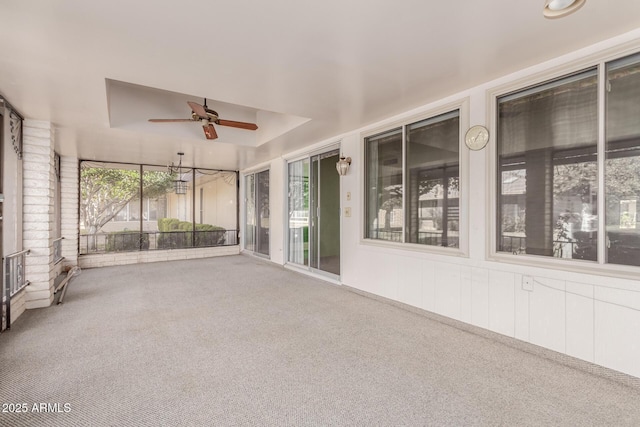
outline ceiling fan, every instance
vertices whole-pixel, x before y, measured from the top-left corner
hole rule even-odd
[[[217,112],[208,108],[205,97],[203,106],[194,102],[187,102],[192,111],[190,119],[149,119],[150,122],[191,122],[193,121],[202,123],[205,136],[209,140],[217,139],[218,136],[214,127],[212,124],[250,130],[255,130],[258,128],[256,124],[252,123],[220,119]]]

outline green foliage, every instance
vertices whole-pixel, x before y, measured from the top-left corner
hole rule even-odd
[[[592,161],[572,164],[555,166],[554,183],[554,192],[556,196],[565,194],[581,196],[584,202],[589,202],[592,196],[591,189],[597,187],[597,164]],[[607,160],[605,180],[606,184],[606,194],[608,199],[617,201],[632,195],[640,194],[640,160],[637,156]]]
[[[597,188],[597,164],[594,162],[582,162],[578,163],[555,165],[553,184],[554,196],[559,197],[563,195],[578,196],[585,202],[590,202],[592,189]]]
[[[218,226],[206,224],[196,224],[196,231],[220,231],[225,229],[223,228]]]
[[[179,225],[180,221],[178,219],[174,218],[163,218],[158,220],[158,230],[162,232],[166,232],[175,231],[179,229]]]
[[[620,201],[628,198],[635,199],[640,195],[640,158],[636,156],[608,159],[605,164],[606,206],[606,225],[620,225]],[[564,195],[579,196],[584,203],[591,203],[593,198],[593,189],[597,187],[597,164],[593,162],[583,162],[574,164],[560,165],[555,166],[554,183],[554,197],[560,197]]]
[[[167,223],[168,218],[161,218],[157,220],[158,231],[166,231]]]
[[[198,225],[202,225],[197,223],[196,229],[197,233],[195,235],[195,247],[215,246],[224,245],[226,238],[226,231],[221,227],[211,225],[203,224],[202,229],[198,229]]]
[[[625,199],[630,196],[637,196],[640,192],[640,157],[630,157],[606,160],[606,173],[605,177],[607,194],[609,198],[613,198],[617,200]]]
[[[196,224],[195,243],[193,245],[193,223],[172,218],[165,218],[158,220],[159,232],[157,242],[158,249],[176,249],[188,247],[202,247],[223,245],[226,240],[226,231],[223,227],[207,224]]]
[[[502,222],[502,232],[514,232],[525,233],[525,210],[521,208],[518,213],[517,218],[511,215],[507,215],[503,213]]]
[[[308,164],[304,165],[306,170],[304,176],[296,176],[289,179],[289,210],[292,211],[308,210],[309,206],[309,179]]]
[[[640,196],[640,157],[630,157],[606,160],[606,170],[605,181],[607,198],[606,199],[606,225],[615,225],[630,226],[633,222],[633,218],[627,218],[628,213],[621,211],[621,201],[626,199],[637,200]]]
[[[116,169],[104,167],[95,167],[82,164],[80,178],[80,208],[81,218],[89,234],[97,233],[104,225],[110,221],[132,200],[142,197],[156,198],[170,190],[174,178],[171,173],[156,171],[145,171],[142,178],[142,190],[141,186],[139,169]]]
[[[149,248],[149,233],[143,233],[127,231],[121,231],[119,232],[114,232],[107,234],[106,238],[105,247],[105,252],[135,251],[141,249],[148,250]],[[142,241],[142,248],[140,245]]]

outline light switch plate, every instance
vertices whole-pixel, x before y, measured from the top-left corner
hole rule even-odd
[[[346,195],[346,200],[349,201],[351,200],[351,192],[347,192]]]
[[[351,208],[349,207],[345,207],[344,210],[344,216],[347,217],[351,217]]]
[[[532,276],[523,276],[522,279],[522,289],[526,291],[533,291],[534,280]]]

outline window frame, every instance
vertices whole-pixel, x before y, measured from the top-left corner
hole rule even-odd
[[[328,275],[320,269],[313,269],[308,265],[302,264],[298,264],[289,260],[290,250],[289,232],[290,228],[289,207],[289,187],[290,183],[289,166],[293,163],[304,160],[310,160],[315,156],[320,156],[329,152],[335,151],[342,152],[342,140],[340,139],[327,144],[323,144],[311,146],[309,150],[295,152],[294,155],[283,156],[283,167],[285,177],[282,189],[284,196],[283,199],[283,238],[284,262],[285,266],[291,267],[303,271],[321,275],[324,278],[334,279],[336,276],[330,273]],[[342,211],[343,207],[341,201],[340,206],[341,211],[340,224],[341,230],[340,241],[341,239],[340,249],[341,255],[343,250],[342,239],[343,222],[342,224],[343,215]],[[340,187],[339,192],[342,198],[342,180],[340,180]]]
[[[380,126],[361,132],[360,137],[360,155],[363,165],[361,169],[359,187],[363,192],[360,206],[362,224],[360,228],[360,244],[378,247],[469,258],[469,174],[470,154],[464,143],[464,135],[469,126],[469,96],[437,106],[433,106],[422,112],[391,120]],[[406,133],[406,127],[413,124],[455,111],[458,110],[459,128],[458,142],[459,164],[459,247],[448,247],[406,242],[406,235],[407,231],[406,220],[407,198],[404,190],[407,184],[407,175],[406,152],[407,148]],[[403,224],[402,231],[402,242],[395,242],[367,237],[368,199],[367,172],[367,138],[391,131],[401,127],[402,141]]]
[[[143,207],[142,216],[144,222],[156,221],[156,219],[151,219],[150,217],[151,207],[150,203],[152,200],[148,196],[142,198]],[[130,210],[131,202],[128,202],[123,209],[126,219],[120,220],[116,219],[118,216],[114,217],[114,222],[125,222],[138,221],[135,219],[130,219]]]
[[[135,220],[131,220],[130,215],[130,202],[125,205],[121,210],[126,210],[126,219],[113,221],[116,222],[135,222],[139,224],[140,229],[131,231],[145,233],[144,226],[145,222],[153,222],[148,218],[144,220],[144,214],[149,212],[149,198],[144,196],[142,181],[144,172],[154,170],[163,172],[167,170],[167,166],[145,163],[140,163],[109,161],[82,159],[78,159],[78,212],[82,201],[82,170],[83,164],[87,164],[91,167],[98,167],[138,171],[140,175],[139,191],[141,196],[139,200],[140,214],[140,218]],[[241,244],[238,242],[240,226],[239,222],[240,202],[238,194],[240,175],[238,171],[232,170],[216,169],[192,167],[184,167],[186,173],[193,173],[193,171],[202,170],[214,172],[231,173],[235,174],[236,184],[236,202],[235,206],[236,216],[236,228],[227,228],[228,231],[236,231],[236,240],[238,243],[228,246],[235,246]],[[77,226],[77,230],[79,238],[78,245],[78,253],[82,256],[91,256],[91,253],[81,253],[80,239],[83,235],[81,232],[81,221],[82,217],[79,211]],[[192,211],[190,223],[194,224],[194,230],[196,222],[195,220],[196,214]],[[182,249],[198,249],[198,247],[186,247]],[[191,191],[192,198],[195,194],[193,188]],[[187,168],[191,172],[186,172]]]
[[[505,83],[490,87],[486,91],[486,112],[490,136],[487,146],[487,172],[488,178],[486,194],[486,229],[487,237],[485,245],[486,260],[504,263],[543,268],[551,268],[572,272],[637,279],[640,267],[627,265],[606,263],[605,245],[606,239],[606,194],[605,177],[606,115],[607,63],[629,56],[640,53],[640,42],[635,41],[588,55],[582,58],[536,72],[532,71],[524,77],[510,80]],[[499,170],[497,145],[498,119],[498,101],[500,97],[518,92],[523,92],[531,88],[584,71],[590,68],[595,68],[597,73],[597,95],[598,99],[597,112],[597,132],[598,234],[597,261],[559,258],[526,254],[514,254],[498,251],[498,223],[498,174]]]
[[[257,194],[256,190],[257,184],[256,178],[259,173],[267,172],[269,177],[269,209],[272,209],[271,202],[272,196],[271,181],[271,164],[268,164],[247,170],[239,174],[238,178],[239,182],[240,194],[239,200],[242,200],[239,225],[240,234],[239,241],[241,252],[247,253],[265,259],[271,259],[272,254],[271,241],[271,237],[269,240],[269,254],[263,254],[257,250],[257,239],[254,233],[254,249],[250,250],[245,247],[245,242],[247,222],[247,199],[248,195],[247,190],[246,179],[249,175],[254,177],[253,185],[254,189],[254,199]],[[256,206],[253,208],[257,211]]]

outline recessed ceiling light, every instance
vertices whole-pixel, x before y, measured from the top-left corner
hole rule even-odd
[[[543,14],[547,18],[557,18],[561,17],[566,16],[574,12],[580,8],[585,4],[586,0],[545,0],[545,4]]]

